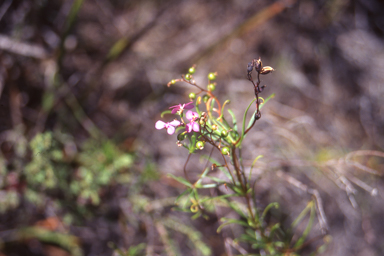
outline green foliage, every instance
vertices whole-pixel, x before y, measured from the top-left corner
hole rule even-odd
[[[146,244],[145,243],[141,243],[137,245],[128,247],[128,250],[123,250],[119,248],[114,244],[111,242],[107,244],[109,245],[109,247],[113,248],[115,252],[116,255],[123,256],[137,256],[144,255],[144,254],[143,250],[146,248]]]
[[[66,150],[65,145],[61,140],[71,138],[65,135],[56,136],[51,132],[46,132],[35,136],[30,143],[30,147],[32,151],[32,158],[29,164],[25,168],[24,172],[28,185],[29,192],[27,198],[34,203],[38,203],[39,199],[39,193],[44,192],[63,191],[67,200],[71,200],[76,199],[81,202],[88,202],[97,206],[100,202],[100,193],[103,188],[114,182],[129,182],[131,178],[128,170],[133,164],[133,156],[129,154],[123,153],[110,141],[101,141],[89,140],[82,146],[80,151],[72,157],[66,155]]]
[[[183,234],[186,235],[191,242],[195,249],[200,252],[200,254],[204,256],[208,256],[212,253],[210,248],[203,242],[201,233],[192,227],[184,224],[179,221],[180,220],[174,219],[165,219],[164,221],[163,219],[163,224],[167,227]]]
[[[81,250],[80,245],[78,238],[72,235],[55,232],[47,230],[43,228],[37,227],[28,227],[30,228],[25,228],[18,231],[17,235],[19,239],[23,240],[30,239],[36,239],[42,242],[57,245],[66,250],[73,256],[82,256],[83,254]]]

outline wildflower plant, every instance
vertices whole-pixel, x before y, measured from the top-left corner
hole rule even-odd
[[[300,222],[305,216],[310,215],[307,227],[295,244],[286,236],[291,236],[280,228],[280,222],[269,227],[265,221],[269,209],[278,207],[278,203],[271,203],[262,211],[256,206],[255,193],[256,182],[251,182],[251,172],[246,175],[241,156],[241,149],[247,135],[261,117],[261,109],[267,101],[273,98],[274,93],[265,99],[260,96],[266,87],[261,85],[260,75],[267,75],[275,70],[269,66],[264,66],[260,58],[247,63],[247,78],[252,84],[255,97],[250,103],[244,113],[241,127],[238,126],[236,117],[231,109],[226,109],[229,100],[222,102],[215,96],[214,92],[217,85],[215,81],[218,74],[213,72],[208,74],[208,84],[205,88],[197,84],[193,76],[196,70],[195,66],[191,67],[188,73],[168,83],[168,88],[178,82],[183,82],[198,89],[198,93],[192,92],[189,95],[190,102],[177,105],[162,113],[162,118],[166,114],[174,114],[174,120],[168,123],[161,120],[156,122],[156,129],[167,129],[168,134],[177,133],[177,146],[186,148],[189,153],[184,168],[185,177],[169,176],[188,187],[177,199],[178,209],[186,212],[190,212],[194,214],[192,218],[208,217],[207,212],[215,210],[213,206],[222,206],[230,208],[238,214],[238,218],[221,218],[222,224],[216,231],[220,232],[226,225],[237,224],[243,227],[243,234],[232,241],[232,247],[236,249],[243,254],[247,251],[246,255],[294,255],[306,245],[304,242],[312,226],[315,212],[315,201],[310,202],[293,224]],[[191,155],[207,147],[210,144],[210,152],[204,156],[208,163],[194,182],[188,177],[187,168]],[[223,186],[229,193],[222,193],[217,196],[205,196],[203,190],[208,189],[217,189]],[[247,114],[253,104],[255,104],[255,109],[250,120],[246,120]],[[217,168],[223,173],[222,178],[212,175]],[[247,250],[240,248],[239,242],[244,242]],[[227,111],[232,120],[226,120],[225,111]],[[219,159],[215,158],[214,150],[218,152]],[[324,247],[319,247],[317,251],[321,251]],[[254,162],[262,156],[257,156]]]

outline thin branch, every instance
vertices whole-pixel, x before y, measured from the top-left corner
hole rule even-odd
[[[319,223],[320,224],[322,233],[325,234],[328,232],[329,228],[327,222],[326,216],[324,212],[322,199],[321,198],[319,192],[315,189],[307,188],[309,187],[298,180],[280,170],[276,172],[276,175],[280,178],[284,179],[284,180],[305,192],[315,197],[318,215]]]
[[[29,57],[31,57],[39,59],[46,59],[49,55],[46,50],[42,47],[41,46],[29,43],[19,42],[9,37],[4,35],[0,35],[0,49],[7,51],[24,56]]]
[[[7,12],[8,9],[12,3],[12,0],[6,0],[0,8],[0,22],[1,20],[6,12]]]

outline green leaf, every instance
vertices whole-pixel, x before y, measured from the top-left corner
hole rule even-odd
[[[133,157],[132,155],[124,154],[117,158],[114,162],[114,168],[115,166],[116,170],[120,170],[122,168],[128,168],[132,166],[133,162]]]
[[[225,222],[219,226],[217,230],[217,233],[220,233],[222,229],[226,226],[230,224],[236,224],[246,227],[248,227],[248,223],[247,222],[235,219],[223,218],[220,219],[222,220],[220,221]]]
[[[217,200],[224,201],[220,199],[223,199],[228,198],[233,196],[237,196],[234,194],[226,194],[224,195],[223,195],[215,197],[208,197],[204,199],[201,200],[200,203],[204,203],[208,201],[212,201],[210,200],[214,201]]]
[[[276,230],[280,229],[280,223],[276,223],[271,229],[269,236],[271,240],[272,239],[274,234]]]
[[[161,118],[163,118],[165,114],[172,114],[172,111],[170,110],[165,110],[167,111],[163,111],[161,114]]]
[[[264,210],[260,220],[260,222],[264,222],[262,221],[264,220],[266,215],[271,208],[274,207],[277,209],[279,208],[279,204],[275,202],[274,203],[270,203]]]
[[[221,166],[222,167],[218,167],[226,176],[229,180],[232,180],[232,178],[227,168]],[[215,166],[219,166],[222,165],[217,161],[215,160],[211,157],[209,157],[205,155],[203,155],[202,158],[204,158],[211,162],[211,163],[217,165]],[[212,176],[211,178],[213,178]]]
[[[225,184],[223,183],[227,183],[227,181],[221,179],[216,177],[210,176],[208,176],[206,177],[218,183]]]
[[[195,184],[198,185],[202,184],[201,183],[203,178],[206,177],[206,176],[210,170],[209,166],[208,168],[207,166],[204,171],[201,175],[199,179],[197,180]]]
[[[228,105],[230,102],[230,100],[226,100],[223,104],[221,111],[221,115],[216,119],[219,120],[223,118],[224,110],[224,109],[227,103]]]
[[[312,228],[314,221],[316,212],[315,208],[315,204],[312,200],[310,203],[310,218],[307,225],[305,230],[304,231],[302,235],[295,244],[294,247],[295,248],[299,248],[304,242]]]
[[[241,139],[239,143],[237,144],[240,146],[242,141],[244,138],[245,128],[245,124],[246,118],[248,111],[251,106],[256,100],[256,98],[251,101],[251,102],[248,106],[244,113],[243,118],[242,131],[241,135]],[[247,130],[253,122],[253,120],[251,124],[250,122],[247,127]],[[252,116],[253,118],[254,120],[254,115]],[[252,121],[252,118],[251,119]]]
[[[263,157],[263,155],[258,155],[254,160],[251,166],[249,175],[248,180],[251,180],[251,176],[253,169],[254,166],[259,159]]]
[[[191,217],[192,220],[196,220],[198,218],[203,214],[201,213],[203,212],[199,211]]]
[[[294,221],[291,225],[294,229],[298,224],[299,224],[309,211],[311,207],[311,204],[312,200],[311,202],[307,204],[307,205],[304,209]]]
[[[271,99],[275,97],[275,93],[272,94],[266,98],[262,104],[260,104],[259,109],[260,109]]]
[[[238,194],[240,196],[244,196],[245,194],[243,191],[242,187],[240,186],[236,186],[236,185],[234,186],[230,186],[230,188],[232,188],[234,192]]]
[[[189,188],[187,189],[178,196],[175,200],[175,203],[176,205],[179,200],[181,198],[185,195],[191,192],[191,189]]]
[[[32,239],[34,238],[42,242],[58,245],[68,251],[71,255],[75,256],[79,256],[83,255],[81,249],[79,245],[79,239],[72,235],[66,234],[50,231],[46,229],[38,227],[28,227],[17,231],[17,234],[20,239]]]
[[[253,243],[257,242],[253,236],[250,236],[246,234],[242,234],[238,240],[244,242]]]
[[[129,42],[127,38],[121,38],[112,46],[108,53],[107,58],[108,60],[112,60],[119,56],[123,51],[125,49]]]
[[[175,175],[168,173],[167,176],[168,176],[185,185],[190,188],[194,187],[193,186],[191,183],[184,178],[175,176]]]
[[[275,96],[275,93],[271,94],[270,96],[266,98],[262,104],[260,104],[259,109],[260,109],[271,99]],[[255,115],[257,112],[257,110],[255,110],[247,126],[247,129],[252,125],[254,121]]]
[[[232,118],[233,126],[234,131],[238,132],[237,131],[238,129],[237,124],[236,117],[232,110],[230,109],[228,109],[228,113],[230,114]]]
[[[195,187],[197,188],[214,188],[218,186],[218,184],[204,184],[202,185],[200,184]]]
[[[234,202],[228,202],[228,204],[230,207],[232,209],[237,212],[240,216],[246,219],[249,217],[245,214],[244,213],[240,206],[241,204],[238,202],[232,201]],[[244,207],[245,209],[245,206]]]

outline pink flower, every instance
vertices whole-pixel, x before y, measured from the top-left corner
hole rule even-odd
[[[186,130],[189,134],[193,129],[193,131],[198,132],[199,132],[199,127],[200,129],[198,122],[195,122],[199,117],[198,113],[190,111],[189,110],[186,114],[186,118],[190,121],[190,123],[186,125]]]
[[[180,104],[170,107],[171,110],[172,108],[172,114],[179,113],[177,114],[181,114],[182,113],[184,109],[191,109],[195,106],[189,104],[191,104],[194,102],[192,102],[192,101],[185,104]]]
[[[177,120],[176,120],[169,122],[166,123],[160,120],[158,120],[155,125],[155,128],[159,130],[162,129],[166,128],[167,129],[167,133],[171,135],[172,134],[175,132],[175,127],[177,127],[181,125],[181,122]]]

